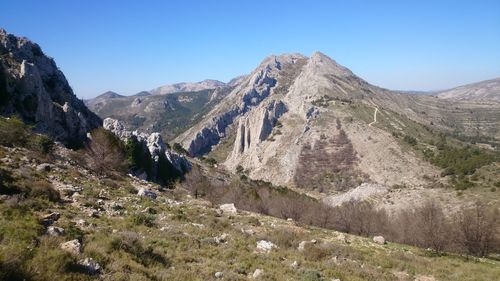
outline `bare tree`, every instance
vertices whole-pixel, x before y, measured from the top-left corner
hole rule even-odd
[[[470,254],[478,256],[486,256],[493,250],[499,246],[499,214],[498,209],[488,208],[484,203],[477,202],[473,208],[464,210],[458,215],[456,219],[459,236],[459,244],[464,247],[466,251]]]
[[[445,217],[441,207],[434,201],[429,201],[415,212],[416,230],[416,240],[419,246],[429,247],[438,252],[443,251],[449,240],[448,237],[451,229]]]

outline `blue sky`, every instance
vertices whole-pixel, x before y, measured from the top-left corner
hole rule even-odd
[[[44,51],[55,59],[79,97],[88,98],[109,90],[124,94],[131,94],[166,84],[184,81],[197,81],[209,78],[226,81],[237,75],[248,73],[258,65],[263,58],[271,54],[298,52],[308,55],[317,50],[323,52],[371,83],[391,89],[414,90],[436,90],[500,76],[500,1],[346,1],[209,1],[109,1],[25,0],[21,1],[2,1],[0,12],[0,26],[11,33],[27,37],[40,44]]]

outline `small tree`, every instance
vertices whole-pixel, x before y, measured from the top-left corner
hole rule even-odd
[[[486,256],[499,245],[499,239],[498,234],[500,230],[499,223],[499,213],[497,208],[489,208],[484,204],[477,202],[473,208],[462,211],[456,218],[459,235],[458,240],[468,253],[477,256]]]
[[[450,228],[441,208],[435,201],[429,201],[422,207],[417,210],[415,214],[416,230],[416,240],[419,246],[429,247],[438,252],[443,251],[449,240],[448,237],[451,228]]]
[[[123,149],[123,145],[119,139],[112,133],[102,128],[98,128],[91,132],[91,140],[86,148],[87,162],[88,167],[97,174],[101,176],[110,175],[117,172],[122,173],[126,171],[127,167],[127,161]]]

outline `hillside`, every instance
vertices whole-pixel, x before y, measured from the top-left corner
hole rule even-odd
[[[209,111],[232,89],[226,87],[222,88],[202,90],[194,92],[178,92],[161,95],[159,94],[155,95],[111,96],[104,94],[90,100],[86,101],[88,108],[103,118],[111,118],[118,119],[124,122],[133,130],[140,130],[146,132],[160,132],[167,140],[171,140],[204,117],[204,114]]]
[[[371,239],[311,226],[290,218],[299,218],[306,209],[297,209],[292,213],[287,213],[278,205],[273,205],[290,219],[282,219],[245,211],[250,208],[247,204],[255,195],[250,194],[233,205],[220,205],[238,199],[227,192],[213,201],[196,197],[202,193],[194,191],[209,183],[231,188],[231,176],[210,168],[202,168],[203,178],[191,177],[171,191],[156,185],[126,176],[102,177],[75,160],[75,153],[61,146],[56,146],[48,152],[35,150],[30,146],[8,147],[3,129],[0,150],[0,280],[215,280],[419,280],[493,280],[500,274],[498,260],[466,257],[455,254],[442,254],[389,241],[384,243],[381,238]],[[284,199],[288,202],[298,202],[298,197],[292,193],[259,184],[251,188],[257,190],[262,202]],[[320,211],[315,219],[324,220]],[[235,182],[242,187],[251,183]]]
[[[439,98],[456,100],[469,101],[474,100],[493,101],[500,102],[500,77],[495,79],[488,80],[462,86],[448,90],[436,93]]]

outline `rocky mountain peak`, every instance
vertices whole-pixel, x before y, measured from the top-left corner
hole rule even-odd
[[[347,68],[337,63],[337,62],[326,55],[320,52],[316,51],[311,56],[309,61],[309,65],[321,70],[321,72],[326,73],[337,76],[353,76],[354,74]]]
[[[83,102],[75,96],[64,75],[58,68],[53,59],[45,55],[38,45],[23,37],[17,37],[1,29],[0,34],[0,89],[2,98],[0,100],[0,113],[5,116],[19,115],[26,123],[33,124],[36,131],[51,135],[57,140],[67,144],[75,144],[85,139],[88,131],[101,125],[101,120],[85,106]]]

